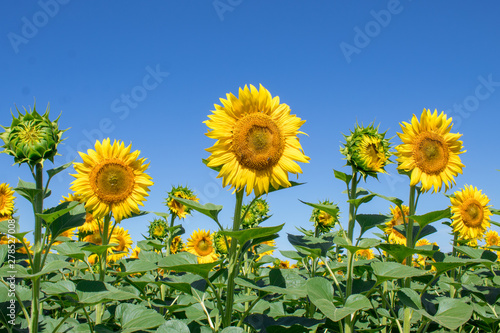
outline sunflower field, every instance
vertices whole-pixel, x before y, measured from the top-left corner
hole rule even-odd
[[[59,166],[57,150],[65,131],[59,128],[59,118],[51,121],[48,110],[42,115],[35,108],[13,115],[12,124],[2,124],[2,163],[14,163],[30,170],[33,180],[19,180],[18,185],[0,183],[0,332],[178,332],[182,333],[297,332],[465,332],[500,332],[500,281],[498,224],[491,219],[500,212],[493,208],[485,192],[471,184],[448,192],[449,205],[437,211],[417,212],[419,198],[450,190],[464,167],[459,156],[465,152],[459,133],[454,133],[452,119],[442,112],[427,110],[402,122],[394,144],[378,126],[357,124],[343,139],[339,156],[347,162],[344,170],[332,170],[338,186],[343,187],[348,208],[346,220],[341,219],[338,204],[330,201],[302,202],[311,207],[310,227],[299,227],[296,235],[287,236],[294,250],[278,250],[275,241],[284,225],[272,221],[267,195],[277,196],[288,188],[301,185],[288,177],[302,173],[299,163],[310,163],[299,141],[304,120],[291,113],[290,107],[262,86],[240,88],[237,96],[229,92],[205,121],[208,138],[215,140],[202,162],[215,171],[234,196],[234,214],[231,221],[218,220],[222,205],[200,201],[192,189],[181,185],[170,188],[165,199],[165,213],[142,210],[154,181],[148,173],[148,159],[119,140],[109,138],[95,142],[94,148],[80,154],[80,160]],[[389,197],[366,189],[390,163],[396,163],[400,174],[408,176],[408,198]],[[56,207],[45,207],[44,200],[52,194],[49,185],[55,174],[69,171],[74,179]],[[149,214],[148,235],[134,241],[126,228],[128,219]],[[182,220],[194,213],[206,215],[213,223],[186,236]],[[449,229],[441,244],[452,243],[451,253],[425,238],[435,232],[437,223],[447,225]],[[375,198],[387,202],[391,213],[357,213],[360,207]],[[35,223],[33,232],[21,222],[30,213],[16,210],[16,200],[27,200],[32,204]]]

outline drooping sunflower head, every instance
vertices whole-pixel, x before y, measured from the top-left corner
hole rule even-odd
[[[357,124],[354,130],[350,134],[345,136],[346,141],[340,151],[344,155],[348,165],[354,167],[356,171],[360,172],[366,180],[366,176],[372,176],[376,178],[378,173],[386,173],[384,167],[391,162],[389,159],[391,155],[389,139],[385,138],[386,132],[380,134],[378,127],[374,128],[373,123],[366,127]]]
[[[82,236],[86,236],[91,233],[98,231],[99,227],[99,223],[98,222],[90,212],[86,213],[85,223],[82,225],[78,227],[78,233]],[[75,201],[81,203],[85,203],[82,196],[79,194],[75,194],[69,193],[67,197],[62,196],[64,197],[63,198],[60,202],[60,203],[67,202],[71,202]]]
[[[487,228],[490,228],[490,220],[491,212],[488,205],[489,201],[488,197],[475,187],[466,185],[461,191],[456,191],[451,198],[450,196],[452,217],[452,227],[454,232],[458,232],[460,238],[467,240],[476,240],[482,238]]]
[[[273,97],[261,84],[258,89],[251,85],[239,90],[239,97],[234,96],[231,92],[225,99],[220,99],[222,105],[215,105],[215,110],[205,123],[210,128],[206,135],[210,138],[218,140],[213,146],[206,150],[212,154],[207,158],[207,166],[220,169],[218,177],[222,177],[224,187],[228,185],[236,191],[246,188],[247,195],[253,192],[258,196],[269,191],[269,186],[275,188],[292,186],[287,177],[289,173],[297,174],[303,172],[297,162],[308,163],[309,159],[304,153],[297,137],[298,134],[305,134],[298,129],[306,122],[291,113],[288,105],[280,103],[279,97]]]
[[[191,208],[187,207],[174,199],[174,197],[178,197],[178,198],[190,200],[198,202],[199,200],[192,190],[187,187],[178,186],[173,188],[169,193],[168,191],[168,196],[166,200],[167,207],[169,208],[170,213],[182,219],[186,217],[186,215],[190,215]]]
[[[14,201],[15,197],[13,196],[14,192],[7,183],[3,183],[1,184],[0,185],[0,215],[11,216],[14,210]]]
[[[134,213],[139,213],[139,205],[143,206],[143,202],[148,194],[149,188],[153,183],[150,176],[144,172],[149,167],[144,158],[138,159],[139,151],[130,152],[131,145],[126,147],[122,141],[115,141],[111,145],[109,137],[102,142],[96,141],[95,150],[88,149],[87,154],[80,153],[84,163],[74,163],[74,167],[77,173],[73,175],[76,179],[72,183],[71,188],[77,195],[81,195],[85,203],[85,207],[97,218],[102,218],[111,211],[116,221],[120,221],[124,218],[130,217]]]
[[[109,256],[109,260],[115,262],[120,259],[128,255],[132,247],[133,242],[129,232],[122,227],[116,225],[111,235],[109,243],[114,243],[119,244],[111,248],[111,253]]]
[[[213,243],[213,238],[212,234],[208,231],[197,229],[199,230],[193,232],[190,238],[188,238],[187,251],[191,253],[197,255],[199,263],[210,263],[216,261],[218,257],[215,251]]]
[[[385,223],[386,227],[385,226],[384,231],[388,237],[389,243],[394,244],[406,245],[406,237],[393,227],[399,225],[403,225],[405,222],[408,223],[409,207],[405,205],[402,205],[402,211],[397,205],[396,207],[390,206],[391,220]],[[404,213],[404,219],[402,218]]]
[[[257,198],[253,203],[242,206],[241,213],[242,219],[241,224],[244,229],[257,227],[262,222],[269,218],[269,206],[266,200],[262,198]],[[246,212],[245,216],[243,214]]]
[[[148,231],[149,232],[149,236],[151,239],[164,240],[168,235],[168,227],[167,222],[163,219],[157,218],[159,219],[155,219],[150,223]]]
[[[452,118],[448,118],[442,111],[438,116],[436,109],[432,114],[430,110],[424,109],[419,120],[414,114],[410,123],[403,122],[401,126],[403,133],[397,133],[403,143],[396,147],[397,153],[398,169],[405,171],[410,173],[410,185],[414,186],[421,182],[422,192],[426,192],[433,188],[433,192],[438,192],[445,184],[445,191],[452,187],[455,183],[454,177],[462,173],[463,165],[458,155],[464,153],[462,145],[462,141],[457,140],[463,135],[456,133],[450,133],[452,126]]]
[[[58,125],[59,116],[54,122],[49,119],[49,106],[44,114],[40,115],[36,110],[36,105],[31,112],[25,109],[26,114],[22,114],[18,109],[18,117],[11,116],[14,118],[10,127],[2,127],[6,130],[0,136],[4,143],[3,147],[5,152],[14,157],[15,164],[27,163],[32,166],[43,162],[48,159],[52,162],[54,157],[57,153],[57,147],[61,141],[62,133],[66,130],[59,130]]]
[[[213,241],[216,253],[220,255],[226,255],[228,252],[228,245],[230,248],[231,244],[231,237],[227,236],[226,239],[220,232],[215,232],[213,237]],[[226,245],[226,240],[227,238],[227,243]]]
[[[491,230],[490,230],[486,232],[484,238],[487,247],[494,246],[500,246],[500,237],[497,231]]]
[[[328,233],[334,226],[338,222],[339,218],[339,212],[335,217],[326,212],[317,208],[314,208],[309,221],[314,223],[315,228],[318,228],[319,231],[323,233]],[[328,200],[318,202],[323,205],[333,205],[333,203]]]

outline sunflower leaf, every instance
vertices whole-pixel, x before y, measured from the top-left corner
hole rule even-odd
[[[287,187],[279,186],[278,188],[270,187],[269,188],[268,194],[273,192],[287,188],[289,188],[305,184],[306,183],[300,183],[292,181],[290,181],[291,186]]]
[[[357,214],[356,216],[356,220],[359,224],[361,228],[360,237],[367,231],[376,226],[379,225],[383,224],[391,219],[392,218],[386,215],[370,214]]]
[[[349,175],[340,171],[333,169],[335,178],[336,178],[343,181],[347,184],[351,181],[352,177],[352,175]]]
[[[328,205],[324,204],[320,204],[305,202],[299,199],[299,201],[314,208],[318,209],[327,213],[333,217],[336,218],[339,211],[339,210],[338,206],[336,204]]]
[[[430,212],[426,214],[422,215],[416,215],[408,216],[409,219],[413,219],[415,221],[419,224],[421,228],[423,228],[430,223],[438,221],[442,219],[447,219],[451,217],[451,213],[450,208],[448,208],[443,210]]]
[[[219,212],[223,209],[223,206],[217,205],[215,205],[211,203],[209,203],[202,205],[195,201],[187,199],[183,199],[178,197],[173,197],[174,199],[182,204],[203,214],[209,217],[215,221],[216,222],[218,222],[218,216]]]
[[[220,234],[233,238],[238,240],[240,244],[244,244],[248,241],[258,238],[262,238],[268,236],[278,233],[283,227],[284,223],[278,226],[268,227],[258,227],[254,228],[235,231],[228,231],[224,230],[220,231]]]
[[[47,183],[56,175],[62,171],[63,171],[69,167],[73,164],[74,160],[72,161],[67,163],[61,166],[48,170],[47,169],[48,178]]]

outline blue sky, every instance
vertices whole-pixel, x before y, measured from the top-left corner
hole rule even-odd
[[[77,158],[77,150],[85,151],[98,139],[108,137],[129,143],[151,162],[149,173],[155,182],[145,206],[146,211],[166,211],[163,201],[172,185],[187,185],[194,189],[203,203],[210,202],[225,206],[220,216],[224,225],[230,226],[235,198],[200,160],[209,156],[206,150],[215,142],[205,136],[207,128],[203,122],[220,98],[246,84],[261,84],[291,107],[292,112],[307,121],[301,129],[309,135],[301,137],[301,143],[311,162],[303,165],[298,181],[306,185],[271,194],[267,197],[273,216],[264,225],[286,224],[277,244],[281,250],[291,249],[285,233],[298,233],[294,227],[309,227],[310,208],[297,200],[313,202],[329,199],[340,205],[344,226],[347,214],[343,184],[333,178],[333,168],[347,172],[339,150],[343,137],[358,122],[367,124],[374,121],[398,145],[399,123],[421,113],[423,108],[447,112],[455,121],[454,131],[460,132],[467,152],[460,157],[467,168],[456,179],[455,191],[467,183],[476,186],[489,196],[491,205],[498,207],[500,158],[497,152],[500,99],[500,45],[496,38],[500,30],[498,15],[500,4],[491,0],[475,4],[463,1],[426,2],[413,0],[389,1],[272,1],[227,0],[205,1],[106,1],[42,0],[4,3],[0,16],[0,65],[2,76],[0,83],[0,125],[9,126],[11,121],[10,110],[32,106],[35,98],[39,112],[50,102],[52,118],[61,113],[61,128],[71,127],[55,161],[57,166]],[[390,176],[382,175],[379,181],[372,179],[361,186],[385,195],[408,199],[408,179],[398,175],[394,164],[387,168]],[[0,159],[0,181],[16,185],[19,178],[31,180],[26,166],[13,167],[11,156],[1,154]],[[68,172],[52,181],[53,195],[47,201],[47,207],[55,205],[69,190],[69,184],[73,179]],[[442,194],[426,194],[421,199],[417,213],[446,208],[450,201]],[[123,221],[135,240],[141,240],[153,215]],[[27,202],[18,196],[16,203],[23,230],[33,230],[33,216]],[[216,229],[216,225],[199,213],[182,222],[188,233],[197,228]],[[388,204],[379,198],[361,209],[360,213],[389,213]],[[449,228],[436,223],[439,232],[430,238],[449,250]]]

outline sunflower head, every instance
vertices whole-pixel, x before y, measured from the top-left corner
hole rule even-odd
[[[36,110],[36,105],[31,112],[25,109],[26,114],[22,114],[18,109],[18,117],[12,115],[13,119],[10,127],[3,127],[5,131],[0,136],[4,143],[2,147],[4,152],[14,157],[15,164],[27,163],[32,166],[43,162],[48,159],[52,162],[54,157],[57,153],[57,147],[61,141],[62,133],[66,130],[59,130],[58,125],[59,116],[54,122],[49,119],[49,106],[44,114],[40,115]]]
[[[297,174],[303,172],[297,162],[307,163],[309,159],[304,153],[297,137],[298,134],[303,134],[299,130],[305,121],[291,114],[289,106],[285,104],[280,104],[279,96],[273,97],[261,84],[258,89],[251,85],[239,90],[238,98],[231,93],[226,95],[226,99],[220,99],[222,105],[215,105],[215,110],[205,123],[210,128],[206,135],[210,138],[217,140],[213,146],[206,150],[211,153],[207,160],[207,167],[220,169],[218,177],[222,177],[223,187],[229,185],[237,191],[246,188],[247,195],[254,192],[256,196],[269,192],[269,188],[290,187],[291,184],[288,179],[288,173]]]
[[[186,216],[191,214],[191,208],[187,207],[174,199],[176,197],[183,199],[191,200],[197,202],[200,200],[197,198],[193,191],[187,187],[178,186],[176,187],[172,187],[172,191],[168,192],[168,196],[165,203],[169,209],[170,214],[174,215],[181,219],[185,218]]]
[[[391,155],[390,151],[390,140],[385,138],[386,132],[380,133],[378,127],[374,128],[373,123],[366,127],[357,124],[354,130],[348,135],[344,135],[346,141],[340,151],[345,157],[348,166],[352,166],[357,171],[361,173],[366,180],[367,175],[377,178],[377,173],[386,173],[384,167],[391,162],[389,159]]]
[[[393,227],[398,225],[402,225],[408,223],[409,207],[405,205],[401,205],[403,211],[402,212],[399,206],[394,207],[390,205],[391,220],[385,223],[386,226],[383,231],[387,234],[389,243],[394,244],[406,245],[406,237]],[[404,214],[404,219],[402,218]]]
[[[131,145],[126,147],[122,141],[114,141],[112,145],[109,138],[102,142],[96,141],[95,150],[88,149],[87,154],[80,153],[84,163],[74,163],[74,167],[77,173],[73,175],[76,179],[72,183],[71,189],[75,192],[75,195],[80,195],[85,203],[85,207],[97,218],[102,218],[111,212],[117,222],[140,212],[139,205],[143,206],[143,202],[148,194],[149,188],[153,183],[150,176],[144,172],[150,164],[145,164],[145,158],[138,159],[139,151],[130,152]]]
[[[374,249],[362,249],[357,251],[356,252],[356,259],[359,259],[370,260],[375,258],[375,254],[373,250]]]
[[[451,133],[452,125],[452,118],[448,118],[442,111],[438,116],[437,110],[433,113],[429,110],[424,109],[421,115],[420,122],[414,114],[411,123],[402,122],[401,126],[403,133],[397,133],[403,143],[396,147],[396,151],[398,165],[398,169],[403,172],[408,173],[410,177],[410,185],[414,186],[421,182],[421,191],[426,192],[433,188],[433,192],[438,192],[445,184],[445,191],[452,187],[455,182],[455,178],[459,173],[462,174],[463,165],[458,155],[464,153],[462,145],[462,141],[457,140],[463,135],[456,133]]]
[[[164,240],[167,237],[168,233],[168,227],[167,222],[163,219],[154,219],[150,224],[148,230],[150,239]]]
[[[172,240],[172,242],[170,248],[170,253],[173,254],[184,251],[184,244],[181,237],[179,236],[175,236]]]
[[[484,237],[486,244],[487,247],[494,246],[500,246],[500,237],[497,231],[491,230],[490,230],[486,232]]]
[[[257,227],[262,222],[269,218],[269,206],[266,200],[262,198],[258,198],[251,204],[243,205],[241,211],[243,218],[241,222],[243,228],[245,229]],[[245,211],[248,212],[243,216]]]
[[[109,261],[115,262],[120,259],[128,255],[128,254],[131,249],[133,242],[129,232],[122,227],[118,226],[114,227],[113,232],[110,236],[109,244],[114,243],[119,244],[111,248],[111,253],[109,256]]]
[[[8,216],[12,215],[12,214],[14,210],[14,201],[15,197],[13,196],[14,192],[7,183],[4,183],[0,184],[0,215]]]
[[[335,216],[333,216],[328,213],[317,208],[314,208],[309,221],[314,223],[315,228],[318,228],[319,231],[323,233],[328,233],[334,226],[338,222],[339,218],[339,213]],[[318,203],[325,205],[333,205],[333,202],[326,200]]]
[[[284,260],[277,259],[274,263],[274,267],[276,268],[283,269],[290,269],[290,262],[287,260],[282,261]]]
[[[466,185],[461,191],[456,191],[451,198],[450,196],[452,217],[452,227],[454,232],[458,232],[459,238],[466,240],[474,240],[481,239],[485,233],[486,229],[490,227],[490,220],[491,212],[488,205],[489,201],[488,197],[475,187]]]
[[[221,256],[226,255],[228,252],[228,245],[230,248],[231,244],[231,238],[228,236],[226,236],[227,240],[227,245],[224,236],[218,231],[213,234],[213,243],[216,253]]]
[[[197,229],[199,230],[193,232],[190,238],[188,238],[187,251],[197,256],[199,263],[210,263],[216,261],[218,257],[215,251],[213,240],[213,235],[208,231]]]

